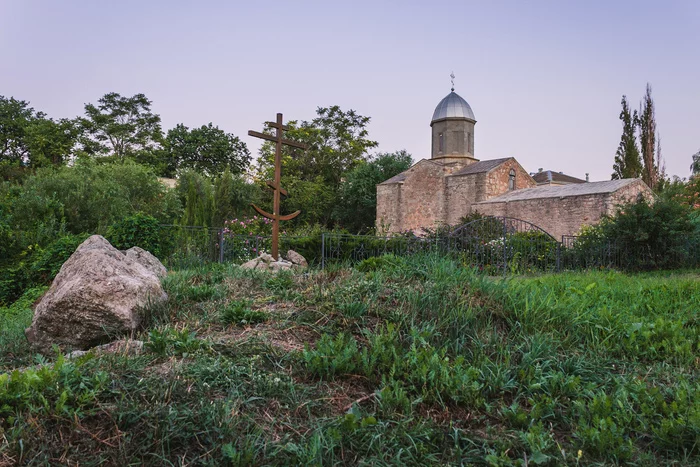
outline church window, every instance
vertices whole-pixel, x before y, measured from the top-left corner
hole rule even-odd
[[[515,184],[516,174],[514,170],[512,169],[511,169],[509,174],[508,189],[511,190],[511,191],[515,189]]]
[[[439,153],[443,153],[444,151],[444,140],[443,133],[439,133]]]
[[[468,148],[467,148],[469,153],[473,154],[474,150],[473,145],[473,135],[470,133],[468,133],[468,138],[467,145],[468,143]]]

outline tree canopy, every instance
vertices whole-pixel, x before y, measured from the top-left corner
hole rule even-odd
[[[218,175],[227,170],[234,174],[245,173],[251,159],[250,153],[245,143],[232,134],[227,133],[210,123],[197,128],[190,129],[183,124],[179,124],[174,128],[168,131],[164,146],[166,157],[166,175],[173,176],[178,169],[192,169],[210,176]]]
[[[364,232],[374,227],[376,216],[376,206],[377,200],[376,185],[408,169],[412,164],[412,156],[404,150],[393,153],[384,153],[378,155],[368,162],[360,164],[354,169],[348,172],[341,184],[340,193],[336,213],[336,217],[340,225],[352,232]]]
[[[118,160],[122,161],[128,157],[137,157],[140,152],[153,150],[158,148],[162,140],[161,120],[159,115],[155,114],[151,111],[151,101],[143,94],[137,94],[131,97],[125,97],[114,92],[103,95],[98,101],[98,105],[85,104],[85,117],[79,120],[84,134],[81,140],[85,153],[92,155],[113,155]]]
[[[632,113],[629,106],[626,96],[623,95],[621,103],[622,109],[619,117],[623,124],[623,131],[619,145],[616,154],[613,169],[612,179],[637,178],[641,175],[642,166],[638,147],[635,132],[637,118],[637,112]]]

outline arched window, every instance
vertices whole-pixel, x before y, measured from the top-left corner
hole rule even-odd
[[[444,151],[444,140],[443,133],[439,133],[439,153],[443,153]]]
[[[515,190],[516,173],[514,169],[511,169],[509,173],[508,189],[512,191],[513,190]]]

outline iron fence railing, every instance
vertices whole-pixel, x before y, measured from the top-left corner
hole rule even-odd
[[[515,219],[490,217],[478,220],[455,229],[444,229],[430,236],[401,235],[388,237],[331,233],[326,233],[316,236],[280,236],[280,252],[285,255],[287,250],[293,249],[304,256],[311,264],[323,267],[342,262],[355,263],[369,258],[391,253],[402,256],[425,252],[435,252],[453,257],[464,265],[490,275],[520,274],[589,269],[619,269],[632,270],[683,268],[700,268],[700,235],[690,236],[675,244],[663,243],[656,249],[623,247],[622,243],[587,237],[563,236],[559,242],[535,225]],[[270,252],[271,236],[233,234],[224,229],[173,225],[162,225],[161,238],[166,246],[164,264],[170,268],[181,268],[211,262],[245,262],[264,252]]]

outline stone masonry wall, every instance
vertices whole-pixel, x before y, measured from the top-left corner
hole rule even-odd
[[[560,241],[563,235],[576,235],[583,225],[593,225],[600,221],[603,215],[614,213],[616,206],[623,203],[635,200],[640,193],[648,199],[652,199],[653,195],[647,186],[641,180],[626,186],[613,193],[603,193],[557,198],[542,198],[504,202],[484,203],[472,206],[476,210],[485,215],[514,217],[530,222],[538,226]]]
[[[401,222],[401,190],[404,183],[395,183],[387,185],[377,185],[377,223],[376,227],[378,232],[391,231],[396,231],[400,230]],[[397,230],[391,230],[392,227],[397,227]]]
[[[377,185],[377,229],[392,232],[398,232],[408,230],[418,230],[424,227],[434,227],[445,222],[444,199],[445,195],[444,182],[445,176],[461,168],[472,161],[442,163],[426,160],[422,160],[404,173],[406,177],[403,182],[387,185]]]
[[[471,213],[472,203],[484,201],[508,191],[508,182],[511,168],[516,171],[516,180],[515,189],[534,187],[536,183],[528,173],[514,160],[509,160],[489,172],[446,177],[445,188],[447,195],[445,199],[446,205],[444,209],[446,216],[445,222],[450,225],[458,225],[459,219]]]

